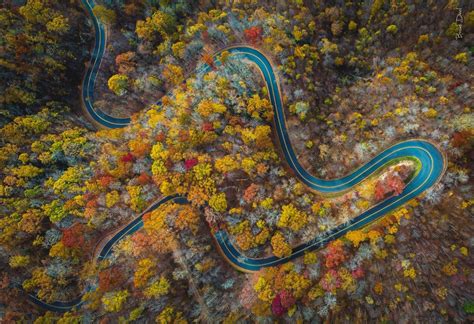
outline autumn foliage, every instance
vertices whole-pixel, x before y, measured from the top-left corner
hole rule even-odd
[[[442,76],[442,56],[435,73],[429,66],[430,49],[443,44],[444,32],[423,35],[414,52],[392,51],[390,42],[385,42],[386,25],[403,21],[407,7],[378,0],[337,7],[333,2],[288,1],[260,4],[256,1],[201,1],[198,6],[188,1],[104,1],[93,12],[108,25],[105,57],[96,80],[104,79],[111,92],[91,83],[96,95],[84,99],[97,109],[118,118],[133,113],[129,127],[95,131],[71,113],[81,101],[72,100],[83,76],[91,38],[83,32],[91,26],[79,5],[64,5],[61,0],[6,1],[0,12],[0,24],[3,33],[1,67],[6,71],[0,93],[0,248],[5,260],[0,281],[0,303],[6,319],[39,323],[118,322],[144,322],[155,319],[159,323],[210,322],[307,322],[391,320],[408,308],[424,318],[463,322],[470,316],[455,299],[465,300],[465,283],[469,282],[470,229],[466,219],[473,205],[468,168],[473,143],[472,116],[467,81],[460,81],[447,88],[445,82],[466,73],[471,61],[455,63],[456,75]],[[280,150],[294,144],[296,158],[317,175],[329,179],[339,178],[393,141],[414,135],[437,141],[449,158],[446,175],[440,179],[440,190],[432,190],[380,219],[372,230],[355,227],[337,240],[335,233],[353,218],[390,196],[403,194],[413,169],[413,159],[389,166],[339,195],[321,197],[305,186]],[[272,57],[284,110],[291,144],[279,136],[272,124],[277,93],[265,85],[255,67],[232,50],[221,52],[216,60],[208,53],[243,40]],[[218,252],[211,237],[219,231],[229,231],[227,259],[266,258],[264,268],[253,274],[237,275]],[[34,305],[25,303],[29,292],[48,302],[77,298],[84,291],[82,307],[63,314],[30,310]],[[120,236],[106,259],[89,261],[92,244],[106,241],[117,232]],[[170,201],[154,209],[148,208],[165,196],[180,194],[191,203],[183,205]],[[450,56],[473,58],[464,42],[454,42]],[[430,218],[420,214],[433,201],[454,203],[441,214],[430,205]],[[304,243],[312,244],[290,262],[286,259]],[[422,255],[437,261],[424,268]],[[466,32],[470,31],[469,19],[474,13],[465,12]],[[409,10],[424,13],[419,5],[410,2]],[[432,247],[432,241],[442,248],[415,253]],[[387,45],[386,52],[375,49],[379,44]],[[350,95],[366,92],[354,102]],[[419,222],[408,217],[415,210]],[[322,250],[311,250],[320,242]],[[427,52],[417,58],[416,50]],[[426,285],[429,291],[416,291]]]
[[[84,248],[84,227],[81,223],[77,223],[75,224],[69,228],[63,230],[62,242],[66,247],[73,248],[79,247]]]
[[[464,131],[459,131],[454,133],[452,137],[451,142],[454,147],[460,147],[458,148],[466,147],[474,145],[474,130],[462,130]]]
[[[116,289],[116,288],[120,287],[124,280],[123,270],[122,272],[118,267],[112,267],[99,272],[99,289],[104,292],[105,292]]]
[[[346,260],[346,254],[342,243],[339,239],[335,241],[331,242],[328,246],[326,250],[326,259],[325,264],[327,268],[332,268],[336,267],[340,264]]]
[[[254,44],[258,43],[261,39],[263,31],[261,27],[257,26],[254,26],[245,30],[244,31],[245,40],[252,44]]]
[[[384,179],[380,180],[376,183],[375,190],[375,199],[378,201],[385,199],[389,194],[398,195],[402,193],[406,185],[405,184],[398,174],[389,173]]]
[[[214,61],[214,57],[211,55],[207,53],[204,53],[202,58],[204,62],[208,65],[213,69],[215,69]]]

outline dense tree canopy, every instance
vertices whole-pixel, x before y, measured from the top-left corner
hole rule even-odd
[[[470,175],[474,132],[470,84],[473,52],[468,46],[474,26],[473,10],[459,0],[427,7],[415,1],[386,2],[262,1],[100,1],[92,12],[106,27],[107,42],[94,85],[94,98],[88,98],[95,108],[114,117],[131,117],[131,124],[124,128],[95,130],[83,116],[80,86],[89,59],[93,41],[92,22],[78,1],[27,0],[5,2],[0,8],[0,245],[0,302],[4,307],[4,321],[76,323],[102,320],[112,322],[156,321],[160,323],[266,321],[301,322],[341,321],[372,322],[425,320],[432,322],[469,321],[473,305],[469,295],[472,226],[466,221],[474,208]],[[267,54],[274,67],[282,97],[287,130],[298,159],[308,172],[326,178],[341,178],[379,152],[402,139],[421,137],[437,143],[449,160],[445,176],[426,193],[364,228],[351,230],[335,241],[330,232],[386,199],[402,194],[421,164],[410,158],[395,159],[349,190],[333,196],[323,196],[307,188],[287,165],[272,124],[274,113],[269,92],[256,68],[225,50],[215,57],[213,52],[236,43],[245,43]],[[319,250],[302,252],[300,258],[244,276],[230,267],[213,240],[216,231],[227,231],[230,244],[249,258],[288,257],[300,243],[324,240],[331,243]],[[26,291],[47,302],[80,298],[85,304],[64,314],[49,313],[28,303]],[[96,257],[107,241],[139,216],[138,231],[119,239],[102,261]],[[167,203],[154,210],[148,208],[163,197],[178,194],[186,198],[190,204]],[[457,40],[456,7],[463,9],[463,41]]]

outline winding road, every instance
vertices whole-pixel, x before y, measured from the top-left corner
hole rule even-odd
[[[256,65],[262,74],[269,92],[269,97],[274,110],[274,124],[283,153],[288,164],[300,181],[312,189],[325,194],[343,192],[364,180],[386,164],[395,159],[404,158],[413,158],[419,161],[421,168],[410,181],[400,195],[389,198],[383,201],[349,221],[330,230],[308,242],[295,247],[291,255],[283,258],[274,257],[251,258],[244,255],[236,248],[225,230],[219,230],[214,235],[218,247],[227,261],[236,269],[246,272],[254,272],[262,268],[282,264],[301,256],[307,251],[312,251],[320,248],[350,231],[362,228],[418,196],[436,183],[445,171],[446,161],[440,150],[429,141],[418,139],[403,141],[387,149],[350,174],[338,179],[326,180],[318,178],[310,174],[301,166],[293,149],[288,135],[279,85],[271,63],[264,54],[254,48],[246,46],[237,46],[224,49],[233,56],[244,61]],[[83,80],[82,97],[85,108],[94,121],[106,128],[117,128],[127,126],[130,122],[130,118],[116,118],[108,115],[93,106],[94,96],[94,86],[106,45],[106,33],[105,26],[94,16],[92,9],[95,4],[93,0],[81,0],[94,21],[95,33],[95,43],[90,65]],[[123,238],[140,230],[143,226],[142,214],[110,238],[103,247],[98,256],[99,260],[107,258],[111,252],[114,245]],[[31,300],[38,305],[52,311],[61,312],[67,311],[82,304],[81,297],[71,301],[65,302],[58,301],[51,303],[43,302],[33,294],[29,294]],[[170,201],[181,204],[189,203],[183,196],[172,195],[163,198],[148,207],[146,211],[151,211]],[[204,65],[200,72],[211,70],[209,66]],[[214,55],[220,55],[221,50]],[[89,286],[86,291],[93,289]]]

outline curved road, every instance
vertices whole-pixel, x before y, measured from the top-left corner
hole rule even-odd
[[[338,179],[330,180],[320,179],[310,174],[301,166],[293,149],[288,135],[280,91],[275,73],[269,60],[259,50],[246,46],[236,46],[225,49],[233,56],[256,65],[262,74],[269,91],[269,95],[274,111],[274,122],[281,147],[287,162],[298,178],[310,188],[322,193],[335,193],[342,192],[351,188],[371,175],[384,165],[389,162],[399,158],[415,158],[421,163],[421,170],[414,176],[400,195],[386,199],[354,218],[350,221],[330,230],[308,242],[295,247],[291,255],[284,258],[275,257],[249,258],[242,254],[233,244],[225,230],[220,230],[214,234],[218,247],[228,262],[237,269],[247,272],[253,272],[265,267],[279,265],[301,256],[307,251],[318,249],[330,242],[344,235],[349,231],[359,229],[378,219],[416,197],[432,186],[439,180],[445,169],[446,163],[444,156],[437,147],[428,141],[417,139],[400,142],[377,155],[373,159],[350,174]],[[82,95],[85,107],[90,116],[99,124],[108,128],[114,128],[123,127],[129,124],[130,119],[112,117],[93,107],[93,101],[94,85],[106,44],[106,34],[104,26],[93,14],[92,9],[95,4],[93,0],[82,0],[94,23],[96,38],[90,65],[83,82]],[[132,234],[143,227],[142,214],[114,235],[104,246],[98,256],[99,260],[107,258],[113,247],[116,243],[126,236]],[[82,304],[80,297],[72,301],[47,303],[40,300],[34,295],[30,294],[31,299],[37,304],[49,310],[61,312],[69,310]],[[177,195],[165,197],[148,207],[146,211],[152,211],[167,202],[172,201],[181,204],[189,203],[185,198]],[[204,65],[200,72],[205,72],[211,68]],[[89,286],[86,290],[93,289]],[[214,55],[219,56],[219,52]]]

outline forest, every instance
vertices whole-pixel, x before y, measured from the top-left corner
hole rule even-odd
[[[369,1],[323,0],[173,0],[4,0],[0,6],[0,302],[0,321],[38,323],[192,323],[275,323],[380,323],[403,322],[467,323],[474,321],[473,226],[474,105],[473,80],[474,3],[466,1],[373,0]],[[265,54],[276,74],[287,134],[299,163],[308,173],[322,179],[342,179],[399,142],[422,139],[440,149],[445,164],[442,175],[430,188],[369,224],[332,239],[330,234],[383,203],[404,196],[414,178],[425,173],[418,158],[402,157],[388,161],[348,189],[326,195],[306,185],[287,158],[276,123],[275,94],[257,66],[231,49],[243,45]],[[219,237],[225,231],[228,243],[243,259],[288,258],[287,262],[242,272],[221,248]],[[131,118],[127,127],[104,128],[85,109],[85,101],[113,120]],[[57,312],[40,306],[34,299],[47,303],[78,300],[74,306]],[[298,247],[320,239],[328,244],[293,257]],[[105,36],[103,55],[99,59],[97,29],[93,19],[98,19]],[[112,246],[106,244],[136,221],[142,228],[122,237]],[[98,66],[93,84],[84,82],[87,73]],[[186,205],[175,198],[151,209],[164,197],[185,197]],[[93,96],[82,96],[87,85]]]

